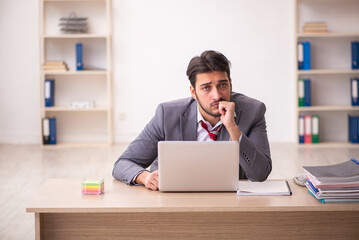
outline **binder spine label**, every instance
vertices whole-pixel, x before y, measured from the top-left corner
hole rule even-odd
[[[300,106],[304,106],[304,99],[305,95],[304,90],[304,83],[303,79],[299,79],[298,84],[298,105]]]
[[[304,116],[299,116],[299,143],[302,144],[304,143],[304,137],[305,133],[304,130],[305,132],[304,124],[305,126],[304,121]]]
[[[353,106],[358,106],[359,104],[358,94],[359,88],[358,83],[359,79],[355,78],[352,78],[351,81],[351,101]]]
[[[304,55],[303,48],[303,44],[302,42],[298,42],[298,53],[297,51],[298,57],[298,69],[301,70],[303,69],[303,64],[304,58],[303,53]]]

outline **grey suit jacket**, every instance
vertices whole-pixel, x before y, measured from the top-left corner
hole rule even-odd
[[[197,141],[197,101],[192,98],[187,98],[160,104],[157,109],[155,115],[139,135],[128,147],[115,163],[113,170],[113,177],[130,185],[132,180],[139,172],[150,166],[151,171],[156,171],[158,167],[157,154],[157,145],[159,141]],[[239,178],[242,179],[248,178],[253,181],[264,181],[271,172],[272,166],[266,128],[266,123],[264,115],[266,110],[265,105],[259,101],[238,93],[232,92],[232,101],[235,102],[236,123],[242,132],[242,138],[240,144],[240,163]],[[219,133],[217,141],[230,141],[230,136],[224,125]]]

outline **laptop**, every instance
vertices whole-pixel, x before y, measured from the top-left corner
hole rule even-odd
[[[159,191],[169,192],[218,191],[237,191],[238,187],[239,173],[239,143],[235,141],[201,142],[197,141],[160,141],[158,144],[158,159],[159,181]]]

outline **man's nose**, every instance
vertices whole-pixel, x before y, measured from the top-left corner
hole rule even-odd
[[[212,93],[212,98],[213,100],[217,100],[217,102],[220,98],[220,94],[217,88],[213,88]]]

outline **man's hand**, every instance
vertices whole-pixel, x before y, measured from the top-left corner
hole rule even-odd
[[[219,111],[221,115],[220,119],[226,128],[230,135],[232,141],[239,141],[239,139],[242,133],[236,124],[234,120],[235,104],[234,102],[221,101],[220,103],[219,101]]]
[[[153,190],[158,190],[158,170],[155,171],[151,173],[147,171],[145,171],[139,174],[135,180],[136,183],[140,184],[145,185],[146,188]]]

